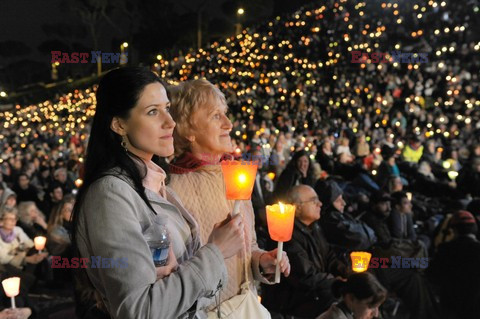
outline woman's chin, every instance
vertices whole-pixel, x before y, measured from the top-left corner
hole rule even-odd
[[[222,152],[225,153],[230,153],[234,151],[233,146],[231,142],[231,139],[229,142],[225,143],[223,143],[221,149],[222,147]]]
[[[168,157],[174,154],[174,149],[173,145],[165,147],[164,147],[158,150],[155,154],[160,157]]]

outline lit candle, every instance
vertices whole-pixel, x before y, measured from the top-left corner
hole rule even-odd
[[[365,272],[368,268],[369,263],[371,258],[371,253],[365,252],[357,252],[353,251],[350,255],[352,263],[352,270],[355,272]]]
[[[75,182],[76,187],[79,188],[80,188],[83,183],[83,180],[81,179],[76,179]]]
[[[449,177],[451,180],[455,180],[458,176],[458,172],[456,171],[450,171],[447,173]]]
[[[14,299],[19,293],[20,281],[20,277],[12,277],[2,281],[2,285],[5,292],[6,296],[11,298],[11,300],[12,308],[16,308],[15,303],[15,299]]]
[[[266,175],[273,181],[275,178],[275,173],[274,172],[270,172]]]
[[[43,236],[38,236],[34,238],[34,241],[35,249],[39,251],[40,254],[41,252],[45,247],[46,242],[47,238]]]
[[[412,193],[411,192],[407,192],[406,194],[409,201],[411,201],[413,196],[412,197]]]
[[[226,188],[226,197],[230,200],[235,200],[235,202],[232,214],[233,216],[237,214],[240,206],[240,200],[250,200],[258,167],[258,163],[242,161],[222,161],[221,164],[223,174]]]
[[[292,236],[295,212],[295,206],[288,204],[282,204],[280,201],[278,204],[272,205],[267,205],[266,210],[268,229],[271,239],[278,242],[277,251],[277,260],[275,276],[275,283],[280,283],[280,271],[279,264],[282,256],[283,250],[283,242],[289,241]]]

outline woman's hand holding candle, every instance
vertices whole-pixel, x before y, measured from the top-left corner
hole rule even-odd
[[[48,255],[48,253],[39,253],[37,254],[25,257],[25,261],[28,263],[33,264],[37,264],[44,260]]]
[[[219,249],[225,259],[229,258],[235,255],[242,250],[244,246],[244,242],[245,238],[243,221],[242,215],[238,214],[233,217],[229,214],[225,220],[219,223],[215,224],[214,228],[211,233],[208,242],[216,245]]]
[[[263,270],[263,273],[268,275],[270,274],[274,274],[276,269],[277,261],[277,249],[267,252],[263,253],[260,257],[259,262]],[[282,258],[279,263],[280,271],[285,277],[289,277],[291,267],[290,266],[289,260],[286,252],[282,252]]]

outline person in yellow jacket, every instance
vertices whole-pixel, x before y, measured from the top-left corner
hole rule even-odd
[[[423,151],[424,147],[421,143],[417,136],[414,136],[410,141],[410,142],[404,149],[402,153],[402,156],[405,161],[414,163],[418,163],[423,154]]]

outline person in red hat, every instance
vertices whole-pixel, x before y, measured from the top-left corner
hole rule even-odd
[[[441,244],[436,255],[427,270],[427,275],[430,280],[436,287],[440,300],[440,305],[442,309],[443,318],[477,318],[480,311],[480,244],[475,235],[478,229],[474,216],[468,211],[461,210],[454,213],[450,221],[450,226],[454,229],[455,236],[452,241]]]

